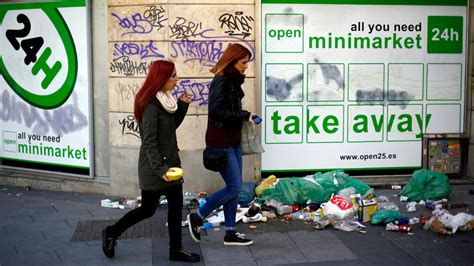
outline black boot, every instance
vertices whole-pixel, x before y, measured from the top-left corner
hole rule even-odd
[[[176,261],[195,262],[199,262],[200,260],[200,255],[184,250],[182,248],[180,249],[174,250],[170,249],[169,255],[169,259],[172,261]]]
[[[108,232],[111,229],[107,230],[110,227],[108,227],[102,230],[102,249],[105,255],[109,258],[113,258],[115,255],[115,249],[117,242],[116,243],[116,238],[111,236]]]

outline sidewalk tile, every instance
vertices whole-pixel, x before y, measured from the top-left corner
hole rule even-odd
[[[74,210],[70,211],[65,211],[49,214],[43,214],[31,215],[31,218],[36,222],[45,222],[75,218],[92,217],[92,215],[86,210]]]
[[[0,216],[0,225],[5,225],[24,224],[30,224],[34,222],[34,221],[30,215],[17,215],[15,216]]]
[[[14,256],[18,255],[18,252],[16,250],[14,245],[13,244],[9,244],[5,243],[5,244],[0,245],[0,258],[5,258],[7,257]],[[0,265],[1,263],[1,259],[0,260]]]
[[[304,255],[309,262],[331,261],[340,260],[352,260],[357,258],[357,256],[329,230],[324,230],[320,231],[293,231],[288,233],[297,247]],[[356,232],[347,232],[351,234]]]
[[[0,237],[0,245],[11,244],[18,244],[32,242],[41,241],[46,240],[44,236],[41,232],[37,231],[38,232],[24,233],[11,233],[5,234]]]
[[[71,249],[82,248],[87,247],[87,244],[83,242],[71,242],[67,241],[47,240],[42,240],[44,241],[26,242],[20,244],[16,244],[15,247],[19,254],[26,255],[30,253],[34,253],[44,251],[51,252],[55,251],[59,251],[67,249]]]
[[[106,258],[101,248],[93,247],[79,247],[75,248],[71,248],[63,249],[58,251],[58,254],[60,258],[63,263],[70,263],[88,261],[101,260],[105,258]]]
[[[203,255],[200,246],[196,243],[188,236],[182,236],[182,244],[185,249],[192,252],[201,255],[201,262],[191,264],[183,262],[169,261],[169,237],[161,238],[153,238],[151,242],[152,244],[152,259],[153,265],[196,265],[196,266],[200,265],[204,265]]]
[[[104,266],[108,265],[107,262],[102,259],[94,259],[96,260],[91,260],[76,262],[70,262],[64,263],[61,265],[68,266]]]
[[[47,240],[64,241],[70,241],[72,236],[73,236],[75,228],[70,227],[72,228],[57,229],[53,229],[43,230],[42,232],[45,237]]]
[[[0,257],[0,264],[3,265],[16,265],[14,266],[21,265],[62,265],[62,262],[58,256],[55,252],[47,252],[41,251],[43,252],[37,252],[28,254],[28,256],[20,255],[11,256],[7,257]]]
[[[288,233],[272,232],[274,233],[266,233],[250,235],[248,237],[254,240],[254,245],[250,246],[250,249],[252,253],[254,258],[259,265],[283,264],[290,263],[303,263],[308,262],[304,255],[297,247],[294,242],[290,237]]]
[[[225,231],[221,225],[218,231],[212,229],[203,234],[201,240],[200,245],[203,256],[205,260],[206,265],[211,264],[217,265],[220,264],[236,264],[240,263],[243,265],[248,265],[246,264],[254,265],[255,261],[250,250],[248,246],[225,246],[223,242]]]
[[[6,231],[10,233],[23,233],[50,230],[66,229],[73,228],[65,221],[67,220],[56,220],[58,221],[54,221],[54,223],[50,222],[42,221],[44,222],[36,222],[29,224],[16,224],[6,225],[4,226]]]

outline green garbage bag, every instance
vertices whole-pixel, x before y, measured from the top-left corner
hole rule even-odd
[[[393,221],[400,219],[402,217],[401,213],[397,210],[379,210],[381,211],[377,211],[372,215],[371,220],[371,224],[386,224]]]
[[[273,199],[284,204],[303,204],[310,200],[314,202],[324,202],[328,201],[331,196],[331,192],[327,191],[310,175],[302,178],[296,177],[286,178],[282,178],[278,179],[278,183],[276,184],[275,188],[268,188],[264,190],[262,195],[259,200],[261,204],[262,203],[267,200]]]
[[[371,197],[367,195],[375,195],[374,190],[366,184],[349,176],[341,170],[337,170],[324,173],[318,173],[301,178],[300,177],[280,178],[274,188],[268,188],[264,190],[262,195],[259,200],[261,204],[266,200],[274,199],[284,204],[303,204],[310,200],[313,202],[323,203],[328,201],[332,195],[343,189],[350,187],[354,187],[355,191],[365,197]]]
[[[426,169],[421,169],[414,172],[411,178],[407,184],[403,189],[401,194],[407,197],[411,201],[417,201],[430,199],[431,200],[438,200],[450,197],[451,190],[448,177],[441,173],[434,171]]]
[[[346,188],[353,187],[357,194],[361,194],[362,197],[367,198],[371,198],[375,196],[375,190],[363,182],[352,177],[351,177],[342,170],[335,170],[329,172],[323,173],[319,172],[314,175],[317,181],[324,189],[332,194],[337,194],[337,192],[341,190]]]

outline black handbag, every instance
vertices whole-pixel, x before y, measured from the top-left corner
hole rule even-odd
[[[203,152],[203,163],[205,168],[212,171],[219,172],[224,169],[227,163],[227,158],[226,151],[221,149],[217,149],[209,148],[206,147]]]

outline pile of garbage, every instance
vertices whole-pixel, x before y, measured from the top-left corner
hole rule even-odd
[[[453,234],[457,231],[471,231],[474,226],[474,216],[466,213],[451,214],[448,209],[467,207],[467,204],[450,204],[447,199],[450,195],[451,191],[448,178],[444,174],[429,170],[422,169],[415,172],[399,196],[401,202],[406,202],[406,213],[416,212],[416,206],[421,205],[428,209],[432,210],[430,217],[410,217],[401,213],[398,206],[386,196],[376,196],[373,188],[339,170],[316,174],[303,177],[281,178],[270,176],[265,179],[257,186],[251,183],[244,183],[244,187],[239,196],[239,203],[243,205],[249,205],[253,212],[243,208],[244,216],[241,220],[245,223],[264,222],[275,218],[285,222],[293,220],[303,220],[308,223],[313,223],[313,229],[321,230],[331,226],[335,229],[365,233],[367,223],[374,225],[384,225],[387,231],[405,232],[412,234],[412,226],[422,223],[425,230],[429,229],[440,234]],[[402,186],[394,186],[395,190]]]
[[[447,203],[451,193],[448,177],[444,174],[429,170],[422,169],[414,172],[408,183],[404,187],[393,185],[392,189],[398,190],[402,189],[400,194],[394,196],[399,198],[400,202],[406,202],[404,214],[400,213],[400,208],[386,196],[382,195],[377,196],[374,189],[365,183],[350,176],[341,170],[337,170],[324,173],[320,172],[303,177],[293,177],[281,178],[271,175],[258,184],[244,181],[238,200],[239,205],[236,218],[237,222],[249,223],[251,229],[257,228],[257,223],[272,220],[277,220],[287,223],[293,220],[301,220],[307,223],[311,223],[314,229],[322,230],[330,226],[339,230],[365,233],[367,228],[366,224],[383,225],[387,231],[405,232],[413,235],[412,227],[421,222],[423,228],[444,235],[452,235],[458,231],[471,231],[474,227],[474,216],[465,212],[451,213],[453,209],[469,206],[463,203]],[[184,204],[189,210],[202,207],[211,194],[204,192],[196,193],[184,192]],[[103,207],[116,208],[134,208],[140,206],[140,197],[133,199],[112,200],[106,199],[101,202]],[[208,217],[204,224],[205,229],[217,228],[225,221],[222,206]],[[432,213],[426,216],[410,217],[419,205]],[[167,204],[166,198],[162,198],[159,204]],[[182,226],[186,226],[185,220]]]

